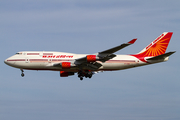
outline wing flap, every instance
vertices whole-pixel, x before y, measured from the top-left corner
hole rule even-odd
[[[89,63],[85,65],[87,66],[83,66],[87,69],[90,70],[97,70],[103,65],[97,62],[93,62],[95,63]]]

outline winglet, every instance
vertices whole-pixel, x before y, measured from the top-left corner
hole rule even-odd
[[[134,44],[137,39],[137,38],[134,39],[128,42],[130,44]]]

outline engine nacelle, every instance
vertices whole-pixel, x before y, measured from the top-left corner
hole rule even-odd
[[[95,55],[88,55],[86,56],[87,62],[93,62],[97,61],[97,56]]]
[[[72,72],[60,71],[60,77],[67,77],[75,74],[73,73],[75,72]]]
[[[62,69],[70,69],[71,67],[71,62],[63,62],[61,63]]]

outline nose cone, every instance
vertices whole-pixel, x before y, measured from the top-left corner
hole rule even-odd
[[[5,62],[4,63],[8,65],[8,63],[7,59],[3,61]]]
[[[13,66],[14,65],[14,61],[10,61],[12,60],[9,58],[5,60],[4,59],[4,63],[10,66]]]

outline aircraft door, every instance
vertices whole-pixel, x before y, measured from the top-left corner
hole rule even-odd
[[[26,64],[27,63],[29,63],[29,58],[27,56],[25,59]]]
[[[48,59],[48,62],[51,63],[52,61],[52,59]]]

